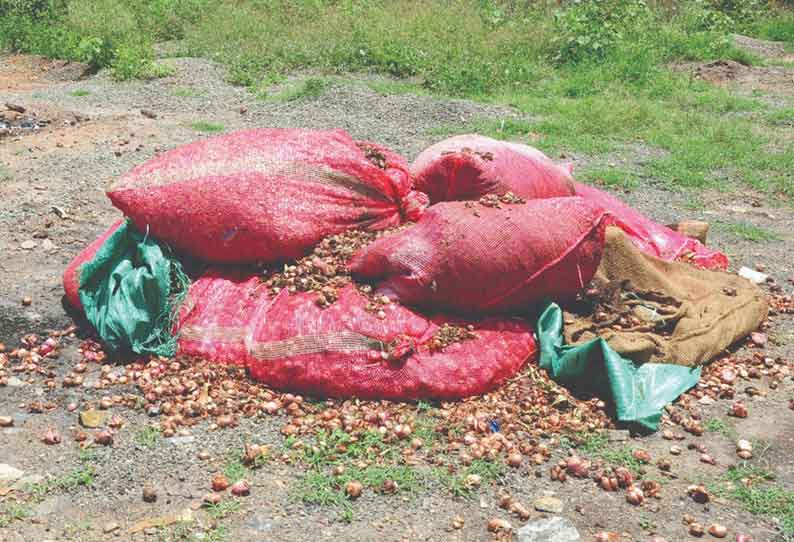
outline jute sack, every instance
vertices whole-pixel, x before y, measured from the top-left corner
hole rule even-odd
[[[736,275],[700,269],[685,263],[664,261],[641,252],[619,228],[609,226],[606,232],[606,244],[594,282],[600,292],[602,308],[589,314],[565,312],[565,344],[583,343],[600,335],[620,354],[635,361],[665,363],[694,366],[702,364],[717,356],[726,348],[756,329],[766,317],[768,309],[766,297],[759,287]],[[622,329],[615,329],[613,319],[623,317]]]

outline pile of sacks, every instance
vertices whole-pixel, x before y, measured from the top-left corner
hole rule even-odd
[[[507,380],[538,355],[533,322],[547,301],[572,301],[593,279],[601,263],[607,226],[618,227],[636,249],[655,259],[687,262],[698,267],[725,270],[726,257],[643,216],[606,193],[573,181],[570,167],[558,165],[534,148],[475,135],[452,137],[424,150],[410,166],[404,158],[378,144],[354,140],[343,130],[257,129],[206,139],[167,152],[121,176],[107,191],[112,203],[126,215],[72,261],[63,278],[68,301],[82,311],[111,349],[147,354],[195,356],[248,367],[253,377],[275,387],[317,396],[399,399],[454,399],[485,393]]]

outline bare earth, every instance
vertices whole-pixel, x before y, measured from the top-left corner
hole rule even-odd
[[[224,83],[222,69],[203,59],[168,59],[177,72],[173,76],[146,82],[114,83],[104,74],[88,75],[82,66],[22,56],[0,56],[0,113],[4,103],[23,105],[26,115],[49,123],[0,138],[0,342],[16,349],[22,334],[67,328],[72,320],[62,305],[61,273],[70,260],[120,215],[104,196],[104,186],[113,178],[162,151],[204,136],[192,126],[199,120],[219,124],[225,132],[250,127],[342,127],[356,138],[380,141],[410,158],[440,137],[433,129],[466,124],[474,119],[520,116],[516,111],[471,102],[412,95],[383,96],[370,89],[367,76],[338,81],[319,98],[285,102],[256,100],[247,90]],[[644,447],[656,459],[669,459],[675,478],[665,478],[661,497],[636,508],[626,502],[624,494],[604,492],[589,480],[550,481],[547,467],[520,466],[467,498],[454,497],[441,483],[429,482],[415,493],[386,496],[369,492],[353,504],[353,522],[341,522],[338,509],[305,504],[295,497],[295,486],[305,467],[274,460],[251,474],[252,495],[241,499],[241,508],[223,519],[227,540],[297,541],[302,540],[492,540],[506,535],[487,532],[489,518],[505,517],[517,528],[524,523],[496,506],[498,495],[506,491],[528,505],[549,491],[564,503],[561,515],[574,523],[585,541],[601,530],[620,532],[623,541],[646,540],[655,532],[671,541],[691,539],[681,518],[688,513],[707,526],[716,521],[729,527],[731,541],[737,532],[751,533],[757,542],[775,540],[775,526],[769,518],[752,515],[728,497],[717,497],[708,505],[694,504],[685,491],[691,483],[717,484],[729,465],[736,464],[735,438],[754,441],[754,464],[775,474],[778,486],[794,491],[794,411],[787,405],[794,396],[794,380],[789,376],[774,390],[766,377],[737,384],[737,397],[747,403],[751,414],[746,420],[726,416],[731,400],[700,405],[703,419],[721,419],[728,429],[675,443],[686,450],[679,457],[669,454],[670,443],[658,434],[624,441],[628,435],[613,432],[614,446]],[[230,452],[238,452],[247,441],[282,447],[284,415],[244,418],[237,429],[213,431],[204,423],[190,429],[190,437],[158,440],[153,447],[142,445],[137,431],[153,421],[142,410],[113,407],[127,422],[117,433],[113,447],[95,449],[93,487],[57,488],[25,504],[27,517],[0,526],[0,541],[87,540],[175,540],[193,533],[210,541],[203,528],[213,521],[197,505]],[[65,409],[67,403],[100,399],[105,393],[87,385],[98,378],[99,365],[91,365],[83,388],[46,388],[43,376],[20,374],[18,385],[0,386],[0,416],[13,416],[15,427],[0,429],[0,462],[22,470],[29,481],[59,478],[81,465],[79,448],[68,436],[78,417]],[[685,210],[686,196],[646,186],[626,196],[628,201],[665,224],[683,218],[748,222],[777,233],[781,239],[758,243],[740,240],[717,228],[710,235],[710,244],[729,253],[733,268],[762,266],[788,294],[793,288],[794,217],[790,210],[755,194],[705,194],[705,210]],[[719,64],[683,67],[700,77],[744,94],[755,91],[772,100],[792,101],[792,69],[774,65],[755,69]],[[777,316],[770,324],[765,356],[794,359],[794,327],[791,316]],[[79,360],[77,348],[88,330],[78,329],[76,338],[65,338],[63,352],[50,364],[59,381]],[[187,514],[193,519],[186,535],[168,527],[132,530],[141,520]],[[25,491],[0,477],[0,511]],[[752,40],[744,44],[758,54],[788,60],[775,45]],[[705,465],[687,443],[703,442],[718,465]],[[33,399],[57,404],[57,409],[34,415],[24,407]],[[49,427],[58,428],[65,441],[48,447],[39,438]],[[142,486],[153,485],[158,491],[157,503],[142,502]],[[466,519],[460,530],[449,527],[455,515]],[[762,393],[751,397],[744,391],[750,384]],[[573,156],[580,165],[598,157]],[[530,521],[549,515],[533,509]],[[200,450],[209,451],[209,460],[196,459]],[[739,357],[759,349],[742,346]],[[627,153],[621,161],[642,160]]]

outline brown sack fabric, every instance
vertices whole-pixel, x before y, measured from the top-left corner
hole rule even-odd
[[[636,361],[696,366],[709,361],[733,343],[756,329],[766,317],[768,308],[766,297],[758,287],[736,275],[699,269],[684,263],[663,261],[640,252],[619,228],[609,227],[606,234],[606,244],[601,262],[593,282],[594,287],[580,305],[565,308],[565,344],[582,343],[601,335],[621,355]]]

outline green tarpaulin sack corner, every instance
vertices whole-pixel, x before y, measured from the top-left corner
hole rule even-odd
[[[538,320],[537,331],[540,349],[540,364],[556,381],[579,390],[599,393],[614,404],[618,420],[646,431],[657,431],[663,408],[697,383],[700,379],[701,369],[670,364],[654,363],[637,364],[622,357],[610,347],[604,339],[597,338],[583,344],[565,345],[563,337],[563,312],[557,304],[551,303],[546,306]]]
[[[135,353],[171,356],[175,354],[177,339],[172,333],[175,311],[186,293],[189,282],[179,261],[172,256],[170,249],[149,236],[141,233],[127,219],[102,243],[93,258],[82,264],[79,269],[79,297],[87,319],[93,326],[111,351],[131,351]]]

